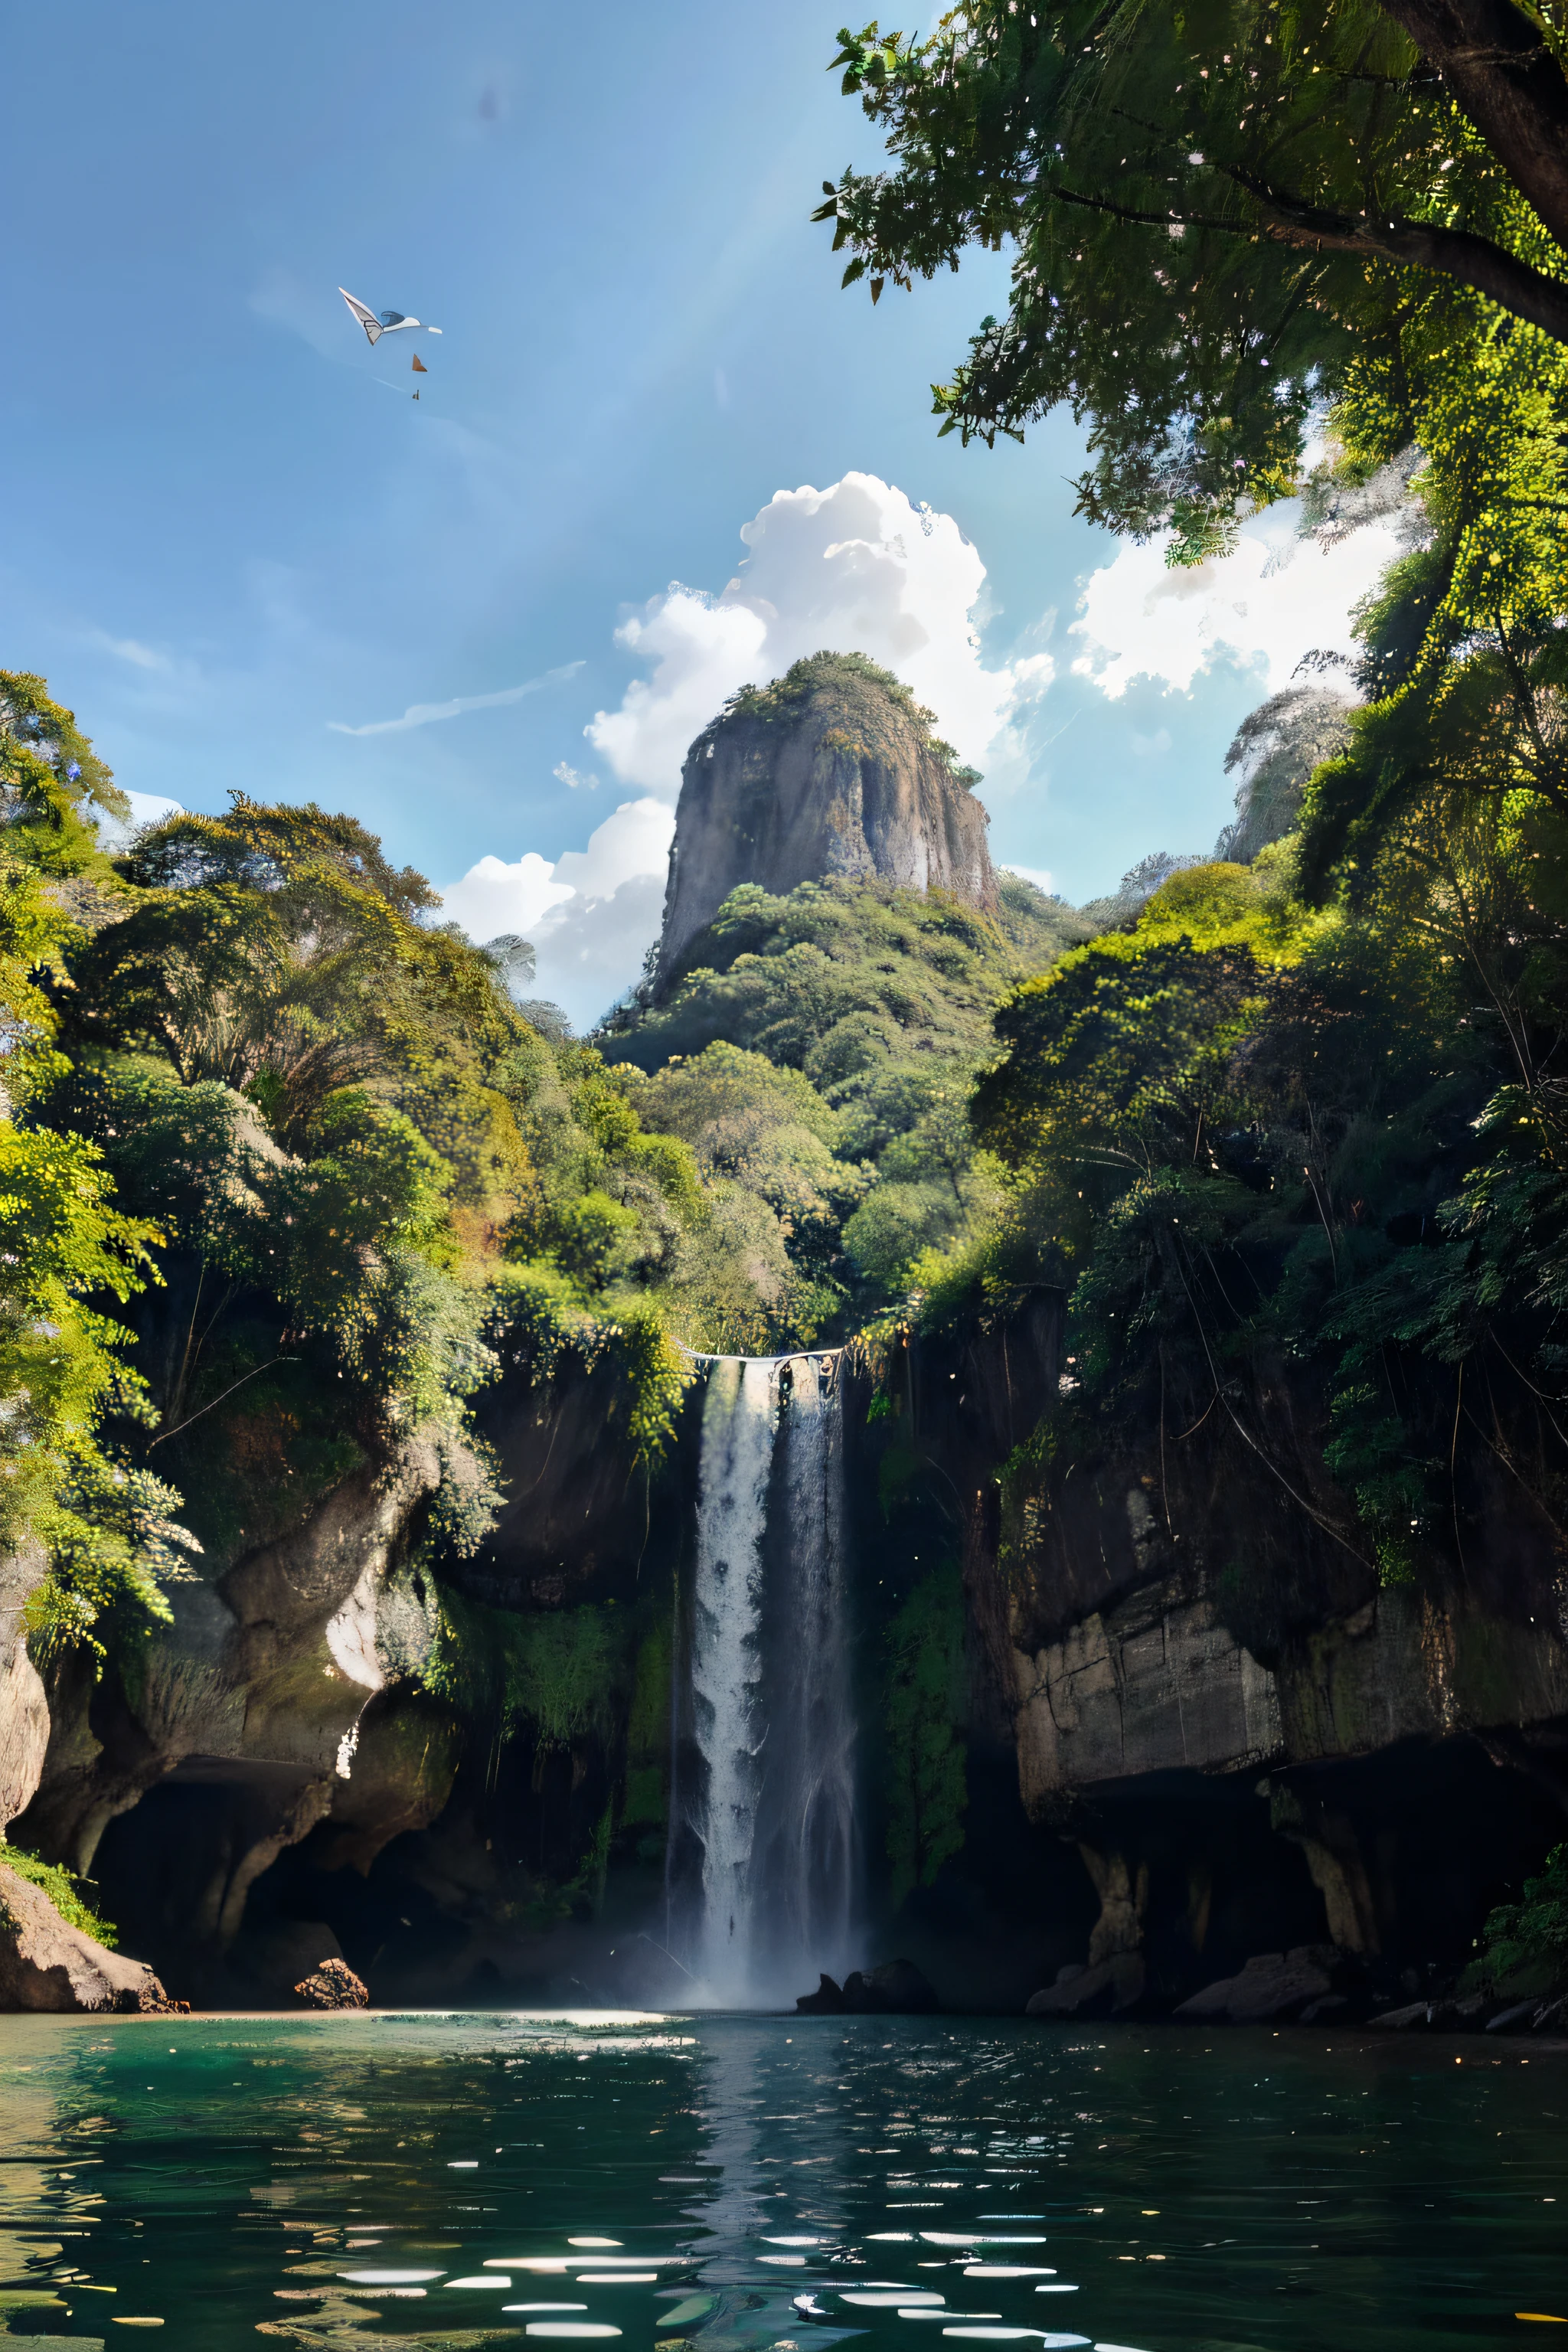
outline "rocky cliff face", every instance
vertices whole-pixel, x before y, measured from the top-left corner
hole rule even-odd
[[[285,1533],[241,1553],[221,1575],[171,1587],[172,1618],[97,1656],[70,1649],[38,1671],[26,1646],[25,1605],[47,1570],[41,1549],[0,1559],[8,1647],[0,1647],[0,1825],[20,1848],[88,1876],[135,1961],[101,1951],[56,1916],[37,1887],[0,1885],[0,2007],[134,2007],[144,1985],[207,2005],[295,2003],[290,1989],[325,1961],[374,1961],[373,1990],[439,1999],[455,1985],[544,1984],[556,1975],[564,1907],[540,1906],[533,1887],[541,1869],[567,1883],[608,1801],[602,1748],[626,1746],[613,1706],[585,1700],[595,1720],[575,1747],[507,1741],[493,1721],[476,1727],[425,1685],[443,1621],[441,1597],[422,1565],[426,1517],[437,1485],[479,1475],[474,1458],[416,1436],[326,1490]],[[446,1563],[467,1600],[493,1609],[493,1627],[525,1618],[567,1634],[574,1608],[625,1609],[662,1562],[670,1500],[637,1465],[601,1373],[569,1360],[538,1389],[510,1366],[485,1398],[481,1415],[506,1494],[493,1535],[470,1559]]]
[[[1058,1381],[1061,1302],[1039,1293],[1024,1318],[979,1326],[942,1344],[909,1342],[882,1459],[927,1465],[910,1491],[910,1541],[930,1556],[931,1507],[944,1507],[963,1552],[973,1674],[1015,1768],[1023,1816],[1047,1841],[1014,1849],[1051,1886],[1052,1927],[1036,1932],[1043,2011],[1170,2006],[1289,1946],[1331,1957],[1334,2001],[1405,2000],[1463,1966],[1485,1916],[1563,1835],[1568,1806],[1568,1648],[1554,1533],[1518,1482],[1483,1472],[1458,1493],[1464,1551],[1405,1583],[1382,1582],[1322,1460],[1326,1414],[1300,1368],[1276,1367],[1245,1400],[1249,1425],[1268,1433],[1267,1463],[1224,1423],[1177,1408],[1165,1429],[1131,1415],[1064,1478],[997,1476]],[[1290,2015],[1308,1996],[1286,1984],[1280,2007]]]
[[[829,876],[883,880],[918,891],[939,888],[992,912],[996,886],[985,841],[986,814],[905,688],[862,657],[819,654],[764,692],[749,691],[696,740],[686,761],[670,862],[658,979],[661,988],[678,972],[685,950],[736,886],[753,882],[774,895]]]

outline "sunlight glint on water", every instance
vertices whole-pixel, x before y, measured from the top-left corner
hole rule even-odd
[[[306,2352],[524,2342],[526,2326],[617,2328],[626,2352],[678,2342],[696,2352],[816,2352],[853,2332],[859,2352],[936,2351],[946,2326],[1007,2327],[1027,2352],[1072,2342],[1153,2352],[1403,2352],[1554,2341],[1515,2312],[1565,2312],[1568,2053],[1401,2042],[1326,2044],[1317,2036],[935,2020],[493,2016],[147,2021],[9,2018],[0,2027],[0,2109],[7,2265],[0,2307],[14,2332],[90,2343],[160,2320],[166,2352],[239,2352],[263,2336]],[[620,2273],[572,2238],[615,2240]],[[504,2298],[457,2282],[509,2276]],[[773,2268],[782,2241],[804,2263]],[[991,2276],[967,2276],[995,2248]]]

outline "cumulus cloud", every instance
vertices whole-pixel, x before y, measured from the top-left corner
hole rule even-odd
[[[455,718],[469,711],[511,705],[543,688],[571,678],[584,664],[580,660],[560,667],[513,687],[487,694],[455,698],[441,703],[411,705],[400,717],[355,726],[335,721],[326,722],[328,730],[353,737],[368,737],[404,731]]]
[[[736,576],[716,595],[674,583],[624,623],[616,641],[651,672],[630,684],[617,709],[599,712],[585,731],[595,750],[621,781],[673,799],[688,745],[740,685],[771,681],[803,656],[822,649],[862,652],[893,670],[936,714],[942,734],[988,777],[1020,765],[1024,754],[1016,722],[1049,686],[1055,667],[1043,652],[994,667],[984,664],[973,619],[985,581],[984,563],[954,521],[869,474],[851,472],[829,488],[779,491],[740,533],[748,551]]]
[[[637,978],[646,950],[658,932],[680,768],[690,742],[742,685],[771,681],[799,657],[824,649],[863,652],[894,671],[937,716],[940,732],[996,786],[1027,772],[1020,728],[1055,674],[1049,656],[1039,652],[997,667],[984,663],[973,618],[985,582],[984,563],[954,522],[869,474],[851,473],[827,488],[780,491],[740,532],[747,551],[737,575],[717,594],[674,583],[623,623],[616,641],[639,667],[616,709],[598,712],[584,732],[605,769],[637,793],[594,831],[586,848],[550,860],[531,851],[510,864],[489,856],[445,893],[445,910],[479,940],[518,930],[539,948],[537,991],[561,1003],[579,1025],[593,1020]],[[596,782],[563,761],[553,772],[570,790]]]
[[[529,852],[511,863],[489,854],[469,868],[460,882],[443,890],[442,903],[445,918],[458,921],[474,940],[483,942],[507,932],[534,938],[545,916],[574,895],[571,887],[554,882],[554,864],[536,852]]]
[[[1378,521],[1325,548],[1295,539],[1296,509],[1279,508],[1245,528],[1230,554],[1189,570],[1167,567],[1164,540],[1123,546],[1110,562],[1090,574],[1068,634],[1079,640],[1072,671],[1092,681],[1110,699],[1119,699],[1135,677],[1146,677],[1185,693],[1200,674],[1228,656],[1258,670],[1260,697],[1287,685],[1304,653],[1315,648],[1351,652],[1350,613],[1404,546],[1396,521]]]
[[[539,952],[533,992],[560,1003],[578,1027],[591,1024],[637,979],[645,950],[658,931],[674,814],[668,804],[646,796],[620,804],[593,833],[584,850],[567,852],[552,861],[531,851],[510,864],[489,855],[443,894],[443,912],[480,942],[510,931],[530,938]]]

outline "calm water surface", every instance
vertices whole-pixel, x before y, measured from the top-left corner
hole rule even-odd
[[[1520,2312],[1568,2315],[1568,2054],[1437,2039],[1392,2046],[1313,2036],[1057,2028],[987,2021],[469,2015],[183,2021],[0,2019],[0,2171],[5,2200],[0,2329],[58,2340],[130,2345],[132,2323],[162,2322],[161,2346],[237,2352],[261,2336],[327,2352],[560,2346],[630,2352],[690,2346],[693,2352],[821,2352],[853,2335],[864,2352],[960,2352],[1011,2341],[1022,2352],[1089,2344],[1148,2352],[1350,2352],[1417,2345],[1568,2344]],[[397,2291],[355,2273],[425,2273]],[[1031,2332],[950,2340],[949,2326]],[[810,2293],[826,2320],[801,2316],[792,2298]],[[629,2255],[644,2266],[623,2279],[600,2273]]]

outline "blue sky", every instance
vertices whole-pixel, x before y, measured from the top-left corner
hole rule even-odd
[[[876,152],[870,131],[826,72],[836,17],[814,1],[547,11],[534,5],[201,6],[176,0],[137,10],[63,1],[9,21],[5,289],[9,363],[0,377],[7,528],[0,550],[0,666],[44,671],[130,789],[216,810],[231,789],[348,807],[443,885],[488,858],[539,877],[628,803],[647,858],[674,780],[621,729],[584,733],[648,678],[671,582],[716,596],[746,554],[738,533],[781,492],[862,474],[952,520],[951,563],[984,565],[967,651],[962,609],[933,587],[958,667],[1024,685],[988,798],[997,856],[1092,896],[1150,847],[1205,847],[1230,810],[1222,755],[1237,720],[1324,630],[1260,577],[1165,588],[1070,516],[1079,436],[1063,417],[993,453],[936,440],[927,392],[1005,290],[1005,264],[984,257],[910,297],[840,294],[826,232],[807,220],[821,179]],[[367,348],[337,286],[440,324],[415,404],[407,348]],[[584,1019],[629,952],[630,898],[619,946],[556,971],[557,992]],[[480,707],[393,730],[379,722],[473,698]],[[1163,599],[1139,676],[1148,596]],[[1202,605],[1201,661],[1181,635]],[[1072,635],[1086,592],[1099,622]]]

